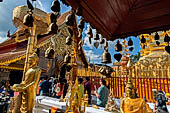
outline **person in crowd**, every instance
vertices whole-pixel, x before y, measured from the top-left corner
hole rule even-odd
[[[0,94],[3,93],[6,95],[10,96],[8,97],[13,97],[14,96],[14,92],[10,90],[10,85],[9,81],[5,81],[4,84],[0,89]]]
[[[78,78],[79,86],[81,94],[82,99],[84,94],[84,90],[83,79],[82,78]]]
[[[91,87],[90,78],[89,77],[85,77],[84,82],[84,92],[85,94],[87,90],[88,98],[88,104],[91,104]]]
[[[63,94],[63,98],[65,98],[65,96],[66,96],[69,85],[67,82],[67,81],[64,77],[63,81],[64,87]]]
[[[41,95],[40,94],[40,85],[43,80],[44,82],[44,77],[40,77],[40,78],[37,89],[37,96]]]
[[[108,94],[109,96],[109,91],[107,87],[106,86],[106,81],[102,79],[100,81],[100,85],[101,85],[98,90],[97,93],[95,90],[95,94],[97,98],[97,105],[101,107],[105,107],[106,103],[107,105]]]
[[[51,83],[47,80],[48,78],[46,75],[44,78],[44,82],[43,80],[40,84],[40,96],[49,96],[49,90],[51,86]]]
[[[61,99],[60,98],[63,94],[64,88],[63,79],[61,78],[59,78],[59,81],[56,86],[55,90],[57,99]]]
[[[58,79],[55,79],[52,85],[52,92],[51,90],[52,97],[56,97],[56,94],[55,89],[58,82],[59,82]]]

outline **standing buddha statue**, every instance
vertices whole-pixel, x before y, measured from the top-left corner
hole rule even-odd
[[[37,66],[39,58],[38,57],[36,53],[34,53],[30,56],[29,57],[29,68],[25,74],[25,79],[19,84],[15,84],[10,88],[15,92],[21,92],[19,93],[23,96],[22,97],[19,101],[21,102],[20,111],[22,113],[32,113],[32,112],[34,105],[35,98],[36,96],[37,86],[41,73],[41,69]]]

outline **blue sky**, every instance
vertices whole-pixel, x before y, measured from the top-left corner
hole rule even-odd
[[[16,31],[16,29],[12,22],[12,14],[13,8],[14,8],[20,5],[26,5],[26,0],[2,0],[4,1],[0,3],[0,12],[1,16],[0,21],[0,42],[2,42],[7,39],[6,34],[7,36],[7,31],[10,30],[11,32],[12,33]],[[98,65],[101,61],[101,56],[104,51],[104,45],[98,45],[100,46],[96,49],[93,45],[94,42],[97,42],[93,40],[91,45],[90,43],[89,45],[88,38],[85,33],[89,24],[86,24],[85,29],[84,27],[83,38],[85,40],[85,44],[84,44],[83,48],[86,54],[88,60],[90,56],[91,62],[98,63]],[[37,0],[34,5],[36,4],[36,8],[37,7],[41,9],[46,12],[50,13],[51,11],[50,7],[52,3],[53,0]],[[131,51],[131,54],[135,54],[141,49],[140,46],[140,41],[138,37],[131,37],[134,43],[134,49],[132,53]],[[113,57],[114,54],[118,52],[115,52],[114,47],[116,43],[116,41],[109,41],[109,51],[112,57],[112,60],[114,63],[115,59]],[[63,12],[70,10],[71,8],[66,6],[62,4],[61,5],[61,13],[65,13]],[[95,33],[95,30],[92,31]],[[129,38],[126,39],[129,40]]]

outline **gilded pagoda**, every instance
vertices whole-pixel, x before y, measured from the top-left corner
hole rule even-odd
[[[36,27],[36,31],[37,37],[35,40],[35,46],[36,46],[39,53],[39,67],[43,70],[41,75],[45,75],[57,77],[58,75],[63,76],[65,76],[66,72],[65,73],[64,56],[68,53],[66,52],[72,53],[73,51],[75,52],[75,45],[77,45],[80,39],[77,38],[72,45],[67,46],[65,43],[66,42],[66,38],[69,34],[67,29],[68,27],[65,23],[66,16],[67,17],[70,13],[70,11],[67,12],[61,15],[57,20],[57,24],[59,27],[59,33],[57,34],[46,34],[47,30],[48,32],[48,27],[50,23],[50,15],[43,11],[35,7],[34,14]],[[18,83],[20,83],[22,76],[24,68],[28,38],[27,31],[24,26],[22,22],[24,16],[27,12],[28,8],[25,6],[17,6],[13,11],[13,24],[17,27],[17,31],[11,35],[9,36],[7,40],[0,44],[0,75],[2,80],[10,80],[11,84]],[[75,59],[78,66],[78,67],[83,66],[87,67],[88,63],[82,48],[80,48],[78,52],[75,53],[76,55],[76,59]],[[55,52],[55,58],[53,59],[49,59],[45,58],[45,53],[47,49],[55,44],[54,50]],[[76,34],[78,31],[77,32],[74,26],[73,28],[74,32],[74,36],[77,37]]]

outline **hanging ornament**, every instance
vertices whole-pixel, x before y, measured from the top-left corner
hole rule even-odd
[[[73,30],[69,27],[68,26],[68,31],[70,36],[72,37],[73,35]]]
[[[93,37],[92,28],[89,26],[87,33],[89,38],[92,38]]]
[[[89,26],[87,33],[89,40],[90,45],[91,43],[91,38],[93,37],[92,28]]]
[[[108,48],[108,42],[106,40],[104,44],[104,49]]]
[[[79,51],[82,47],[84,43],[84,39],[83,42],[81,39],[78,44],[78,49]]]
[[[160,38],[158,33],[156,31],[154,38],[155,40],[159,40]]]
[[[95,42],[94,45],[96,48],[97,49],[99,45],[99,42]]]
[[[116,45],[115,46],[115,51],[119,52],[122,51],[122,45],[121,45],[119,40],[118,40]]]
[[[48,30],[48,34],[57,34],[58,28],[57,24],[55,23],[51,23],[49,26]]]
[[[159,47],[160,43],[159,40],[158,42],[157,40],[156,43]]]
[[[78,16],[82,16],[82,8],[79,4],[79,6],[76,10],[76,15]]]
[[[32,12],[30,11],[24,16],[23,23],[23,24],[27,26],[28,27],[33,27],[34,17],[33,19]]]
[[[78,25],[78,28],[83,29],[85,24],[85,22],[84,18],[80,18]]]
[[[118,54],[114,54],[114,58],[119,62],[121,60],[122,56],[119,52]]]
[[[57,22],[58,15],[55,13],[51,13],[50,15],[50,19],[51,23],[53,23]]]
[[[72,68],[72,66],[69,62],[66,66],[67,73],[68,72],[70,72]]]
[[[99,35],[97,31],[96,32],[94,36],[94,40],[99,40]]]
[[[91,45],[92,40],[91,42],[91,38],[89,38],[89,42]]]
[[[164,38],[164,42],[170,42],[170,38],[167,33]]]
[[[146,41],[146,40],[142,34],[141,43],[145,43]]]
[[[70,37],[69,35],[66,39],[66,43],[67,45],[71,45],[72,41],[71,35]]]
[[[45,58],[52,59],[54,59],[55,55],[55,52],[53,48],[51,47],[49,47],[45,52]]]
[[[52,3],[51,10],[54,12],[60,12],[60,4],[58,0],[54,0]]]
[[[104,53],[102,55],[102,63],[106,63],[105,64],[113,62],[111,60],[111,56],[109,52],[108,53],[108,49],[107,47],[104,51]]]
[[[27,5],[30,10],[34,10],[34,8],[30,1],[28,0],[27,1]]]
[[[129,51],[133,51],[133,49],[135,48],[131,47],[130,46]]]
[[[99,41],[101,43],[99,44],[104,44],[105,41],[102,35]]]
[[[165,46],[165,50],[170,54],[170,46],[168,45],[169,46]]]
[[[71,13],[67,16],[65,21],[66,23],[66,25],[71,26],[75,25],[74,24],[74,12],[72,10]]]
[[[128,46],[133,46],[133,42],[131,38],[130,38],[128,42]]]
[[[71,59],[71,55],[70,57],[69,53],[65,55],[64,59],[64,63],[70,63]]]

